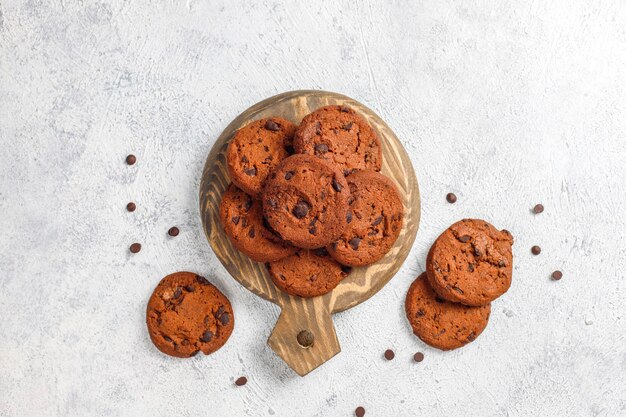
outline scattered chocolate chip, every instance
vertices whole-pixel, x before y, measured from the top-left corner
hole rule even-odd
[[[413,357],[415,362],[422,362],[424,358],[424,354],[421,352],[416,352]]]
[[[182,291],[180,287],[177,287],[173,295],[174,300],[175,299],[179,298],[182,294]]]
[[[374,227],[379,225],[383,220],[383,216],[381,216],[377,217],[372,223],[373,228]]]
[[[358,417],[364,417],[365,415],[365,411],[364,407],[360,406],[355,409],[355,416]]]
[[[349,241],[349,245],[351,246],[353,250],[357,250],[360,244],[361,240],[360,238],[356,237],[354,238],[353,238]]]
[[[243,163],[245,163],[249,162],[249,158],[248,160],[247,156],[244,155],[241,159],[242,164]]]
[[[312,252],[317,256],[327,256],[329,255],[327,249],[323,247],[321,248],[316,249]]]
[[[296,218],[301,219],[305,217],[310,209],[310,207],[308,203],[304,201],[299,201],[296,205],[292,211],[293,214]]]
[[[294,176],[295,172],[293,171],[289,171],[287,173],[286,171],[284,178],[286,179],[284,180],[289,180]]]
[[[474,341],[476,339],[476,335],[475,332],[472,332],[468,335],[467,340],[470,342]]]
[[[244,228],[248,226],[248,222],[247,218],[243,218],[242,223],[242,225]]]
[[[303,330],[298,333],[297,338],[297,342],[303,347],[309,347],[313,345],[314,341],[314,336],[312,332],[308,330]]]
[[[165,341],[172,343],[173,343],[173,340],[168,336],[164,335],[163,337]]]
[[[425,311],[423,309],[419,309],[416,313],[415,316],[418,317],[423,317],[425,315]]]
[[[450,203],[452,204],[456,202],[457,200],[457,196],[453,193],[448,193],[446,196],[446,200]]]
[[[352,271],[352,267],[344,265],[342,265],[341,268],[342,272],[346,274],[350,274]]]
[[[333,188],[336,192],[340,192],[341,191],[343,187],[336,179],[337,178],[333,178],[332,182],[332,186]]]
[[[350,108],[346,106],[340,106],[340,111],[343,112],[347,113],[350,112]]]
[[[230,317],[228,313],[223,313],[220,317],[220,321],[223,326],[224,324],[224,326],[228,324],[230,320]]]
[[[310,234],[315,235],[317,231],[317,228],[314,226],[310,228],[309,231]]]
[[[250,238],[254,238],[256,233],[255,232],[255,228],[253,227],[249,229],[248,235]]]
[[[235,385],[240,386],[244,386],[247,382],[247,378],[243,376],[241,377],[240,377],[235,381]]]
[[[506,264],[504,260],[500,260],[498,263],[499,268],[500,267],[504,267]]]
[[[557,281],[561,279],[563,275],[561,271],[557,270],[553,272],[551,276],[553,280],[557,280]]]
[[[458,240],[463,243],[467,243],[470,239],[470,236],[469,235],[466,235],[459,237]]]
[[[217,318],[218,318],[223,314],[225,310],[224,306],[220,306],[214,316]]]
[[[538,246],[536,245],[531,248],[531,250],[532,254],[537,255],[539,255],[541,252],[541,248]]]
[[[197,275],[196,276],[196,281],[201,284],[204,285],[210,285],[209,281],[205,278],[201,276]]]
[[[231,219],[231,220],[235,225],[239,225],[238,224],[240,220],[240,216],[233,216]]]
[[[314,147],[316,154],[323,154],[327,153],[329,149],[327,145],[322,143],[318,144],[317,143]]]
[[[468,266],[468,271],[470,272],[474,272],[474,268],[475,269],[473,264],[471,263],[469,263]]]
[[[350,211],[348,211],[346,215],[346,219],[347,223],[350,223],[352,220],[352,212]]]
[[[265,129],[272,131],[278,131],[280,130],[280,126],[278,124],[271,120],[267,120],[265,124]]]
[[[128,212],[134,212],[136,209],[136,204],[132,202],[129,202],[126,207]]]
[[[177,227],[173,227],[168,230],[168,235],[172,237],[175,237],[179,235],[179,229]]]
[[[392,349],[387,349],[384,353],[384,355],[385,359],[389,360],[389,361],[394,359],[395,355],[395,354]]]
[[[184,346],[188,346],[189,344],[189,340],[187,339],[182,339],[184,340],[180,343]]]
[[[351,127],[352,129],[353,124],[354,123],[350,122],[346,124],[341,128],[346,131],[350,131]]]
[[[141,244],[139,243],[134,243],[130,245],[130,249],[129,247],[131,253],[138,253],[141,249]]]
[[[135,155],[134,155],[131,154],[126,157],[126,163],[129,165],[134,165],[136,163],[137,159]]]
[[[333,250],[337,250],[338,244],[338,242],[333,242],[332,245]]]
[[[245,169],[244,171],[246,175],[251,176],[256,176],[257,172],[257,171],[256,167],[251,167],[253,168]]]
[[[205,343],[210,342],[213,338],[213,334],[211,331],[207,331],[200,337],[200,341]]]
[[[188,285],[184,287],[186,291],[190,292],[194,292],[195,291],[195,287],[191,285]]]
[[[480,250],[475,246],[474,245],[473,252],[475,256],[476,257],[480,257],[482,254]]]
[[[543,212],[544,210],[544,206],[542,204],[538,204],[534,206],[533,211],[535,214],[539,214]]]

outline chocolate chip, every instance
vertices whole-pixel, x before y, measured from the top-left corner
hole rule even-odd
[[[130,245],[130,249],[129,247],[131,253],[138,253],[141,249],[141,244],[139,243],[134,243]]]
[[[474,248],[473,252],[475,256],[476,257],[480,257],[482,254],[480,250],[476,247],[474,245]]]
[[[347,113],[350,112],[350,108],[346,106],[340,106],[340,111],[343,112]]]
[[[289,171],[287,172],[286,172],[284,177],[286,181],[287,180],[290,180],[295,174],[295,172],[293,171]]]
[[[254,227],[250,228],[250,229],[248,233],[248,235],[250,238],[254,238],[255,236],[255,228]]]
[[[355,416],[358,417],[364,417],[365,415],[365,411],[364,407],[360,406],[355,409]]]
[[[265,129],[272,131],[278,131],[280,130],[280,126],[278,124],[271,120],[267,120],[265,124]]]
[[[542,204],[538,204],[534,206],[533,211],[535,214],[539,214],[543,212],[544,210],[544,206]]]
[[[179,298],[182,294],[182,291],[180,287],[177,287],[173,295],[174,300],[175,299]]]
[[[561,279],[563,275],[561,271],[557,270],[553,272],[551,276],[553,280],[557,280],[557,281]]]
[[[374,227],[377,226],[383,221],[383,217],[381,216],[379,216],[379,217],[375,219],[372,223],[373,228]]]
[[[472,332],[468,335],[467,340],[470,342],[474,341],[476,339],[476,335],[475,332]]]
[[[235,381],[235,385],[240,386],[244,386],[247,382],[247,378],[243,376],[241,377],[240,377]]]
[[[210,285],[209,281],[205,278],[201,276],[197,275],[196,276],[196,281],[201,284],[204,285]]]
[[[282,281],[286,281],[286,277],[282,274],[280,274],[280,277]]]
[[[134,155],[131,154],[126,157],[126,163],[129,165],[134,165],[136,163],[137,159],[135,155]]]
[[[217,318],[218,318],[223,314],[225,310],[224,306],[220,306],[214,316]]]
[[[416,313],[415,316],[419,318],[419,317],[423,317],[425,315],[425,311],[423,309],[419,309]]]
[[[416,352],[413,357],[415,362],[422,362],[424,358],[424,354],[421,352]]]
[[[350,122],[346,124],[342,127],[343,130],[348,131],[352,128],[353,124],[354,123]]]
[[[184,287],[186,291],[190,292],[194,292],[195,291],[195,287],[191,285],[188,285]]]
[[[250,209],[253,203],[252,198],[249,196],[248,196],[245,205],[244,203],[244,208],[246,212]]]
[[[384,353],[384,355],[385,359],[389,360],[389,361],[394,359],[395,355],[395,354],[392,349],[387,349]]]
[[[242,221],[242,225],[244,228],[248,226],[248,222],[247,218],[244,217]]]
[[[441,298],[438,296],[436,296],[435,299],[436,302],[439,303],[445,303],[445,300]]]
[[[323,154],[327,153],[329,149],[327,145],[322,143],[314,145],[314,149],[316,154]]]
[[[164,335],[163,337],[165,341],[172,343],[173,343],[173,340],[168,336]]]
[[[457,200],[457,198],[455,194],[453,193],[448,193],[446,196],[446,200],[450,203],[452,204],[456,202]]]
[[[256,176],[257,172],[257,171],[256,167],[251,167],[253,168],[245,169],[244,171],[246,175],[251,176]]]
[[[349,245],[351,246],[353,250],[357,250],[360,244],[361,240],[360,238],[356,237],[354,238],[353,238],[349,241]]]
[[[338,246],[338,242],[333,242],[332,245],[333,250],[335,250],[336,251]]]
[[[136,204],[132,202],[129,202],[126,207],[128,212],[134,212],[136,209]]]
[[[347,223],[350,223],[352,220],[352,212],[350,211],[348,211],[346,215],[346,219]]]
[[[333,188],[336,192],[340,192],[343,188],[343,186],[335,179],[337,178],[333,178],[332,182],[332,186]]]
[[[243,163],[245,163],[249,162],[249,158],[248,160],[247,156],[244,155],[241,159],[242,164]]]
[[[532,254],[537,255],[539,255],[541,252],[541,248],[538,246],[536,245],[531,248],[531,250]]]
[[[500,260],[498,263],[499,268],[500,267],[504,267],[506,265],[504,260]]]
[[[327,256],[329,255],[327,250],[325,250],[327,249],[323,247],[321,248],[316,249],[313,251],[316,256]]]
[[[231,219],[231,220],[235,225],[239,225],[238,224],[240,220],[240,216],[233,216]]]
[[[314,341],[314,336],[312,332],[308,330],[303,330],[298,333],[297,338],[297,342],[303,347],[309,347],[313,345]]]
[[[179,235],[179,229],[177,227],[173,227],[168,230],[168,235],[172,237],[175,237]]]
[[[344,265],[342,265],[341,268],[342,272],[346,274],[350,274],[352,271],[352,267]]]
[[[466,235],[459,237],[458,240],[463,243],[467,243],[470,239],[470,236],[469,235]]]
[[[299,201],[296,205],[292,211],[293,214],[296,218],[301,219],[305,217],[309,211],[310,207],[308,203],[304,201]]]
[[[314,225],[314,227],[312,227],[309,229],[309,233],[313,235],[315,235],[317,231],[317,229]]]
[[[200,341],[205,343],[210,342],[213,338],[214,335],[213,334],[211,331],[207,331],[200,337]]]
[[[316,130],[315,131],[316,135],[321,135],[321,124],[318,120],[315,125]]]
[[[220,316],[220,320],[221,324],[225,326],[226,325],[229,323],[230,319],[230,317],[228,313],[225,313]]]

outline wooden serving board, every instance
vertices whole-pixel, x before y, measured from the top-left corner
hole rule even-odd
[[[268,340],[269,346],[295,371],[302,377],[341,351],[330,314],[348,309],[370,298],[390,280],[401,266],[412,246],[417,232],[420,219],[420,199],[418,185],[410,159],[397,137],[382,119],[366,106],[346,96],[330,92],[310,90],[301,90],[280,94],[253,105],[230,123],[217,140],[206,160],[200,187],[200,209],[204,230],[208,240],[218,258],[232,276],[241,284],[254,293],[280,306],[281,314]],[[306,299],[285,294],[274,286],[264,265],[254,262],[234,248],[224,233],[219,218],[219,208],[222,194],[230,182],[225,161],[225,154],[228,144],[236,130],[254,120],[274,116],[282,117],[298,124],[304,116],[320,107],[333,104],[350,106],[369,122],[380,137],[383,147],[383,158],[382,173],[393,180],[398,186],[405,208],[405,219],[403,228],[394,246],[385,257],[373,265],[357,268],[332,291],[323,296]]]

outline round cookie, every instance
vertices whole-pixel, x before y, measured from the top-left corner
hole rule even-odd
[[[339,239],[326,248],[333,258],[344,265],[357,266],[364,266],[375,262],[383,257],[391,248],[398,237],[402,228],[404,211],[404,207],[397,189],[392,181],[378,172],[372,171],[360,171],[346,177],[351,194],[347,216],[348,225]]]
[[[227,167],[232,182],[245,192],[256,197],[261,193],[265,180],[271,171],[285,158],[293,151],[292,143],[296,125],[282,118],[273,117],[252,122],[239,129],[230,142],[226,154]]]
[[[302,297],[314,297],[328,293],[338,285],[351,271],[350,267],[343,266],[331,258],[325,248],[313,250],[302,250],[289,257],[276,262],[271,262],[266,265],[272,280],[278,288],[289,294]]]
[[[490,304],[478,307],[471,307],[441,299],[432,289],[428,283],[425,273],[422,273],[411,285],[408,291],[405,302],[405,312],[415,335],[430,346],[443,350],[449,350],[458,348],[476,339],[486,327],[490,314],[491,308]]]
[[[333,162],[340,166],[343,173],[347,175],[354,171],[367,169],[380,171],[382,164],[382,148],[380,140],[370,125],[352,109],[346,106],[331,105],[323,107],[304,117],[295,133],[294,142],[294,148],[297,153],[313,155]]]
[[[194,356],[200,351],[207,355],[217,350],[224,345],[232,333],[234,325],[233,311],[230,302],[219,290],[203,277],[190,272],[177,272],[162,279],[155,289],[148,302],[146,322],[151,339],[157,348],[168,355],[183,358]]]
[[[499,231],[492,225],[482,220],[470,219],[464,219],[452,225],[439,236],[431,248],[427,258],[426,270],[429,283],[439,296],[447,300],[471,306],[477,306],[484,305],[494,300],[507,291],[511,285],[512,275],[512,250],[513,238],[509,232],[505,230]]]
[[[267,228],[263,218],[262,205],[259,200],[255,200],[231,183],[222,197],[220,208],[220,218],[226,235],[235,247],[256,262],[266,262],[279,260],[294,253],[298,249],[283,241],[280,237]]]
[[[268,178],[263,197],[263,209],[265,217],[271,228],[285,240],[301,248],[310,249],[323,247],[337,240],[347,225],[346,216],[350,194],[348,185],[344,176],[335,165],[310,155],[294,155],[285,159]]]

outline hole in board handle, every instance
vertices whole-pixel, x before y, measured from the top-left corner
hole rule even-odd
[[[314,342],[314,336],[312,332],[308,330],[303,330],[298,333],[297,337],[297,341],[300,346],[304,348],[308,348],[312,346]]]

